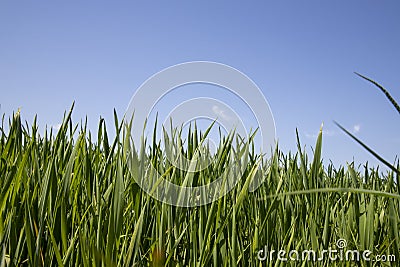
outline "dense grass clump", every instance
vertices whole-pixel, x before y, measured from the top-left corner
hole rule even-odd
[[[265,248],[269,250],[322,250],[335,247],[337,239],[347,240],[347,250],[371,250],[373,255],[393,255],[399,260],[400,188],[396,172],[379,173],[376,169],[365,168],[360,171],[351,164],[346,167],[323,166],[321,157],[322,135],[319,135],[312,160],[302,152],[300,144],[297,153],[284,155],[277,148],[271,159],[263,160],[250,149],[245,150],[248,158],[243,177],[232,191],[214,202],[200,207],[184,208],[166,205],[150,197],[136,184],[134,175],[148,175],[149,164],[157,165],[157,170],[165,174],[165,178],[180,184],[187,173],[170,165],[160,144],[154,141],[148,146],[146,140],[139,144],[133,169],[128,167],[132,162],[129,135],[115,118],[117,137],[110,143],[104,121],[100,119],[97,137],[93,138],[84,125],[74,126],[69,112],[57,134],[47,133],[43,136],[38,135],[36,122],[30,127],[23,125],[18,112],[11,120],[7,131],[1,126],[0,145],[0,265],[13,266],[258,266],[371,266],[377,263],[332,261],[327,258],[315,263],[311,261],[280,261],[275,257],[262,262],[257,259],[258,251]],[[206,183],[221,171],[227,158],[224,152],[232,143],[232,138],[224,138],[216,152],[217,162],[196,175],[196,183]],[[190,159],[204,136],[196,129],[186,136],[176,135],[181,140],[183,153]],[[264,177],[266,181],[254,192],[248,192],[249,183],[255,176]],[[395,262],[378,262],[383,266],[397,266]]]

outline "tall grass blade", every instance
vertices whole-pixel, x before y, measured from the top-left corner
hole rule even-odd
[[[373,80],[356,72],[355,73],[355,74],[364,79],[370,82],[380,89],[385,95],[398,112],[400,115],[400,106],[398,104],[386,89],[382,86]]]
[[[370,148],[360,140],[351,133],[338,123],[334,121],[335,124],[343,131],[370,153],[376,158],[384,164],[389,168],[396,173],[400,174],[400,170],[398,170],[395,166],[391,164]]]

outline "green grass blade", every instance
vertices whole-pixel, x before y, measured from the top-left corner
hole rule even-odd
[[[394,166],[384,159],[378,154],[370,148],[360,140],[343,127],[338,123],[334,121],[335,124],[343,131],[370,153],[376,158],[384,164],[389,168],[396,173],[400,174],[400,170],[399,170]]]
[[[400,107],[396,101],[393,98],[387,90],[382,86],[373,80],[356,72],[355,73],[355,74],[364,79],[370,82],[380,89],[385,95],[398,112],[400,115]]]

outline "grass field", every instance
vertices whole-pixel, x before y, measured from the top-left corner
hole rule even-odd
[[[39,137],[36,122],[29,126],[23,123],[18,112],[11,119],[7,128],[3,124],[0,135],[0,252],[1,266],[218,266],[398,266],[400,246],[400,188],[396,172],[381,173],[368,167],[356,168],[353,164],[336,168],[329,164],[323,166],[321,157],[322,137],[320,133],[312,155],[305,155],[299,141],[299,150],[292,154],[282,154],[277,148],[271,159],[260,161],[260,156],[252,152],[250,140],[247,150],[236,149],[237,153],[244,153],[248,160],[243,177],[232,191],[208,205],[190,208],[169,206],[151,198],[135,183],[134,175],[151,176],[148,171],[150,163],[169,180],[181,185],[187,173],[170,165],[160,144],[151,140],[143,141],[132,163],[129,135],[115,117],[116,139],[109,140],[104,120],[99,121],[98,136],[92,136],[85,125],[73,125],[70,113],[66,115],[62,126],[56,134],[47,133]],[[332,261],[327,257],[319,261],[280,261],[276,256],[263,262],[257,258],[260,250],[311,250],[320,251],[337,246],[337,240],[347,240],[347,250],[372,251],[372,255],[393,255],[398,262]],[[232,144],[232,138],[222,139],[215,155],[208,155],[213,162],[208,168],[195,174],[192,184],[208,183],[223,172],[228,160],[228,149]],[[194,129],[186,136],[176,135],[185,144],[182,149],[186,157],[192,158],[205,135]],[[249,184],[254,177],[264,177],[266,181],[254,192],[248,192]]]

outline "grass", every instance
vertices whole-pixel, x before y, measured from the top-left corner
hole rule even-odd
[[[339,128],[353,139],[353,140],[359,144],[366,150],[382,163],[385,165],[397,174],[399,175],[400,173],[400,169],[398,165],[396,168],[396,166],[390,163],[381,156],[367,145],[338,123],[334,122]],[[355,73],[356,75],[367,81],[372,84],[380,90],[386,97],[399,114],[400,114],[400,107],[398,104],[386,89],[381,85],[375,81],[371,79],[356,72]]]
[[[150,163],[167,179],[177,184],[187,183],[193,185],[209,183],[223,172],[229,162],[229,147],[233,146],[235,134],[222,139],[214,156],[206,153],[206,158],[213,162],[208,168],[194,174],[175,168],[166,160],[165,149],[155,140],[143,140],[135,154],[131,147],[129,132],[115,115],[116,138],[110,142],[104,120],[100,120],[97,136],[93,136],[84,125],[73,125],[70,109],[57,133],[47,132],[40,137],[35,119],[31,127],[22,123],[19,111],[10,120],[7,132],[2,122],[0,137],[0,266],[288,266],[373,266],[374,262],[332,262],[328,259],[315,263],[310,261],[284,262],[275,259],[261,263],[257,258],[258,251],[266,247],[270,250],[322,250],[335,246],[337,240],[344,239],[348,242],[347,249],[371,250],[374,255],[395,255],[399,261],[400,241],[400,197],[399,174],[393,170],[383,174],[367,165],[360,169],[351,164],[336,168],[330,164],[324,166],[321,159],[322,131],[318,136],[313,155],[304,154],[298,137],[298,152],[285,155],[277,148],[270,159],[265,160],[255,153],[251,141],[239,143],[232,153],[242,153],[247,159],[243,176],[233,190],[216,201],[203,206],[188,208],[170,206],[152,198],[142,190],[135,181],[135,177],[155,178],[149,170]],[[186,137],[177,129],[170,138],[171,145],[182,143],[181,149],[187,158],[193,158],[205,135],[194,127]],[[254,193],[248,191],[251,180],[259,177],[266,179]],[[397,266],[397,262],[385,262],[379,266]]]

